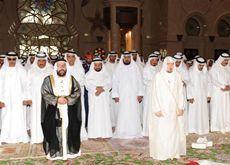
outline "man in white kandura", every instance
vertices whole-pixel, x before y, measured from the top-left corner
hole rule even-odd
[[[4,54],[0,54],[0,86],[1,88],[1,82],[2,84],[1,80],[2,82],[2,76],[1,78],[2,75],[1,76],[2,73],[2,67],[4,63],[5,55]],[[2,124],[1,119],[1,113],[2,103],[0,102],[0,132],[1,130],[1,122]],[[1,99],[0,97],[0,101],[1,101]],[[0,90],[1,90],[2,89],[0,89]],[[1,97],[1,94],[0,96]]]
[[[130,53],[132,54],[132,58],[135,63],[136,63],[139,68],[142,74],[144,66],[145,65],[141,60],[139,53],[135,50],[132,50]]]
[[[6,56],[4,55],[6,54],[0,54],[0,69],[1,69],[4,63],[4,60]]]
[[[67,61],[69,65],[69,69],[71,74],[76,80],[79,84],[81,88],[81,99],[82,113],[81,111],[82,119],[81,136],[81,140],[87,140],[87,134],[85,126],[85,114],[84,97],[84,92],[85,78],[85,74],[84,69],[80,60],[80,58],[77,54],[77,53],[72,50],[69,50],[64,54]]]
[[[117,63],[118,54],[114,51],[112,51],[108,53],[107,60],[105,66],[106,69],[110,75],[111,79],[112,78],[115,70],[118,64]],[[110,91],[110,107],[111,113],[110,111],[111,117],[112,127],[114,128],[116,125],[117,119],[118,103],[115,102],[112,98],[112,91]]]
[[[27,81],[27,98],[31,103],[30,116],[26,116],[30,118],[31,141],[30,139],[30,144],[38,143],[42,143],[43,141],[43,134],[41,124],[41,88],[44,78],[52,73],[52,71],[51,67],[47,64],[48,62],[47,55],[44,53],[40,53],[36,55],[35,60],[28,72]]]
[[[191,79],[190,83],[188,87],[189,91],[188,100],[189,98],[189,102],[188,125],[188,129],[189,133],[195,133],[200,135],[209,133],[209,115],[208,102],[210,99],[210,80],[208,72],[206,66],[206,62],[204,58],[200,57],[198,58],[197,58],[194,64],[194,66],[189,72]]]
[[[172,57],[175,59],[175,70],[181,75],[183,83],[183,87],[184,103],[185,107],[183,108],[185,108],[184,115],[184,128],[186,132],[187,135],[188,133],[188,105],[187,98],[188,90],[187,86],[189,85],[190,81],[189,73],[185,63],[184,64],[183,55],[181,52],[178,52],[177,54]]]
[[[144,63],[142,62],[139,54],[138,51],[134,50],[133,49],[130,53],[132,54],[132,60],[135,62],[139,69],[141,74],[143,80],[143,75]],[[140,118],[142,125],[143,123],[143,102],[140,102],[140,104],[138,104],[138,110],[140,113]]]
[[[183,84],[182,79],[179,73],[175,71],[174,60],[172,57],[169,56],[164,59],[163,65],[161,71],[157,73],[153,82],[152,81],[151,98],[150,103],[151,107],[149,127],[150,156],[154,159],[160,160],[164,160],[176,158],[180,158],[180,155],[186,155],[186,138],[184,130],[180,126],[184,124],[182,118],[184,111],[184,107]]]
[[[23,104],[26,105],[28,100],[25,100],[25,92],[26,76],[26,72],[23,68],[18,59],[17,54],[13,52],[9,52],[7,55],[6,59],[2,68],[2,72],[1,77],[2,81],[0,89],[1,97],[1,101],[0,99],[2,109],[2,113],[1,117],[2,121],[2,126],[0,138],[0,142],[13,143],[19,143],[21,142],[26,143],[29,141],[29,137],[27,133],[26,126],[26,121],[23,110]]]
[[[35,54],[29,54],[29,56],[24,67],[26,70],[26,71],[30,70],[35,60]]]
[[[229,54],[225,53],[224,53],[220,55],[218,59],[214,64],[210,72],[212,84],[212,90],[210,108],[211,106],[211,130],[212,132],[217,131],[224,132],[222,133],[229,132],[230,130],[230,79],[229,62],[230,58]]]
[[[103,65],[103,62],[101,58],[96,57],[91,64],[89,72],[87,72],[86,76],[85,85],[89,95],[89,106],[88,127],[88,138],[103,138],[103,139],[112,137],[112,128],[110,116],[110,92],[109,92],[111,88],[111,78],[109,74]]]
[[[130,52],[124,52],[122,55],[118,65],[113,76],[112,96],[116,102],[119,102],[118,118],[117,123],[116,130],[115,128],[114,138],[128,139],[129,138],[137,138],[142,137],[141,133],[142,131],[140,117],[139,105],[142,101],[144,92],[143,87],[143,83],[142,76],[138,67],[134,61],[132,59]]]
[[[143,101],[144,106],[143,111],[143,128],[142,135],[144,136],[148,136],[149,134],[149,118],[150,104],[149,106],[150,98],[151,88],[151,84],[154,79],[156,74],[159,70],[158,63],[158,59],[159,61],[158,55],[153,53],[149,55],[148,60],[145,67],[143,71],[143,80],[145,89],[145,93]]]

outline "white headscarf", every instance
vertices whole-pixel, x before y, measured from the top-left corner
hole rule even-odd
[[[24,69],[18,57],[18,56],[9,56],[7,55],[4,59],[4,63],[2,67],[2,70],[8,68],[9,68],[9,63],[7,59],[7,57],[15,57],[16,59],[16,63],[15,68],[19,68]],[[15,54],[16,55],[16,53],[14,52],[10,52],[7,54]]]
[[[142,66],[144,66],[144,62],[142,62],[139,54],[136,50],[132,50],[131,53],[131,55],[136,54],[137,56],[136,63]]]
[[[102,70],[100,71],[101,72],[103,71],[104,72],[106,69],[104,68],[104,64],[103,61],[99,58],[98,57],[94,58],[94,60],[92,61],[92,63],[91,62],[90,69],[89,69],[89,72],[97,72],[94,70],[94,65],[95,63],[101,63],[102,64]],[[96,60],[95,59],[96,59]],[[98,59],[98,60],[97,60]],[[95,61],[94,60],[95,60]],[[88,73],[88,72],[87,72]]]
[[[109,52],[105,61],[107,62],[105,63],[109,62],[109,57],[113,55],[116,55],[115,63],[117,63],[117,59],[119,58],[117,53],[114,51],[110,51],[112,52]]]
[[[230,59],[230,58],[229,54],[225,53],[224,53],[220,55],[213,65],[212,69],[215,68],[222,67],[221,63],[226,59]]]
[[[137,58],[136,62],[142,66],[144,66],[144,62],[142,62],[140,56],[138,52],[137,54]]]
[[[82,63],[79,56],[74,52],[73,51],[69,51],[69,52],[64,53],[64,57],[66,61],[67,59],[67,55],[70,54],[70,55],[74,55],[76,59],[75,58],[74,66],[82,66]],[[67,62],[68,62],[69,61],[67,61]]]
[[[131,58],[131,61],[129,65],[125,65],[123,62],[124,56],[127,56],[127,55],[126,55],[122,54],[121,56],[117,67],[116,70],[121,68],[124,67],[129,66],[133,68],[134,67],[138,67],[136,63],[133,59],[131,54],[131,52],[128,56],[132,57]],[[127,53],[126,51],[125,53]]]
[[[199,63],[198,61],[202,61],[203,62],[204,61],[205,62],[205,59],[201,57],[199,57],[195,60],[194,65],[194,66],[191,71],[197,72],[201,73],[200,72],[206,73],[207,71],[207,67],[206,63]],[[204,65],[204,67],[202,71],[200,71],[199,72],[198,67],[200,64],[203,65]]]
[[[67,57],[68,54],[75,56],[75,61],[73,66],[74,68],[74,72],[80,72],[78,71],[83,72],[84,72],[84,67],[83,69],[82,63],[79,56],[74,52],[70,52],[72,51],[64,53],[64,57],[68,64]],[[69,67],[71,67],[70,65]]]
[[[31,69],[35,69],[44,70],[49,67],[48,64],[48,58],[46,54],[44,53],[40,53],[42,52],[38,53],[35,57],[35,59],[32,65],[31,64]],[[43,59],[46,60],[46,66],[43,68],[39,68],[37,64],[37,63],[39,59]]]
[[[86,75],[87,79],[90,80],[88,79],[92,80],[97,79],[98,82],[103,83],[104,75],[107,75],[109,78],[110,76],[105,67],[103,61],[93,61],[90,66],[90,68]],[[102,64],[102,68],[101,71],[97,72],[96,70],[95,72],[94,65],[96,63],[100,63]],[[102,84],[97,84],[100,85]]]
[[[150,62],[151,60],[151,59],[155,58],[159,60],[159,56],[157,54],[153,53],[149,55],[148,60],[146,64],[146,68],[147,66],[151,66]],[[158,64],[157,65],[158,67]]]
[[[0,54],[0,58],[3,59],[5,59],[6,55],[4,54]]]
[[[31,64],[30,59],[30,58],[36,56],[34,55],[29,55],[29,56],[26,62],[24,67],[28,70],[33,67],[31,66],[33,65],[35,61]]]
[[[173,57],[169,56],[168,56],[164,59],[160,73],[161,72],[166,72],[167,70],[167,64],[170,63],[174,63],[174,67],[173,72],[175,72],[175,61]]]

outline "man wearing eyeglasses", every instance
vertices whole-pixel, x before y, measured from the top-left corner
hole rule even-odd
[[[2,68],[0,90],[1,95],[0,96],[0,101],[1,115],[2,125],[0,138],[0,142],[7,143],[18,143],[22,142],[25,143],[29,141],[29,138],[27,132],[26,125],[26,121],[23,109],[23,105],[29,104],[29,101],[25,97],[26,72],[23,68],[21,64],[18,60],[17,54],[14,52],[8,52],[6,58],[7,58]]]

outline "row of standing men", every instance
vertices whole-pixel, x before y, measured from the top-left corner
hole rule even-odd
[[[88,57],[83,63],[74,51],[68,51],[64,55],[69,64],[68,68],[81,87],[82,115],[82,120],[81,139],[85,140],[88,138],[119,138],[123,139],[136,138],[149,135],[149,119],[151,116],[151,107],[150,103],[151,91],[151,82],[154,81],[154,77],[161,69],[163,59],[157,51],[149,55],[148,60],[146,64],[140,59],[139,54],[135,51],[123,53],[119,62],[117,61],[118,55],[115,51],[109,52],[106,60],[95,59],[92,63],[92,57]],[[0,142],[12,143],[25,142],[30,141],[26,130],[30,130],[31,135],[30,140],[31,143],[41,143],[43,140],[43,134],[41,126],[41,88],[44,78],[53,72],[53,67],[52,63],[45,54],[41,52],[37,54],[34,61],[31,59],[35,58],[31,55],[23,67],[14,52],[9,52],[4,60],[0,70],[0,85],[1,131]],[[188,133],[206,134],[210,131],[230,132],[230,94],[229,89],[230,79],[229,54],[223,53],[210,69],[206,64],[206,60],[199,56],[188,62],[183,54],[178,52],[174,57],[176,71],[180,73],[184,84],[184,104],[185,114],[184,118],[185,130]],[[15,67],[8,66],[15,61]],[[98,87],[104,87],[102,92]],[[112,128],[116,128],[114,134]]]

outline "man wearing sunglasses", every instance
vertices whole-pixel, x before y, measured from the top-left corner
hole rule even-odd
[[[18,143],[22,142],[25,143],[29,141],[29,138],[27,133],[26,126],[25,114],[23,109],[23,105],[27,104],[26,102],[25,95],[26,73],[21,64],[18,60],[17,54],[14,52],[8,52],[6,58],[7,58],[2,68],[0,90],[1,95],[0,98],[1,117],[2,125],[1,129],[0,142],[7,143]]]

